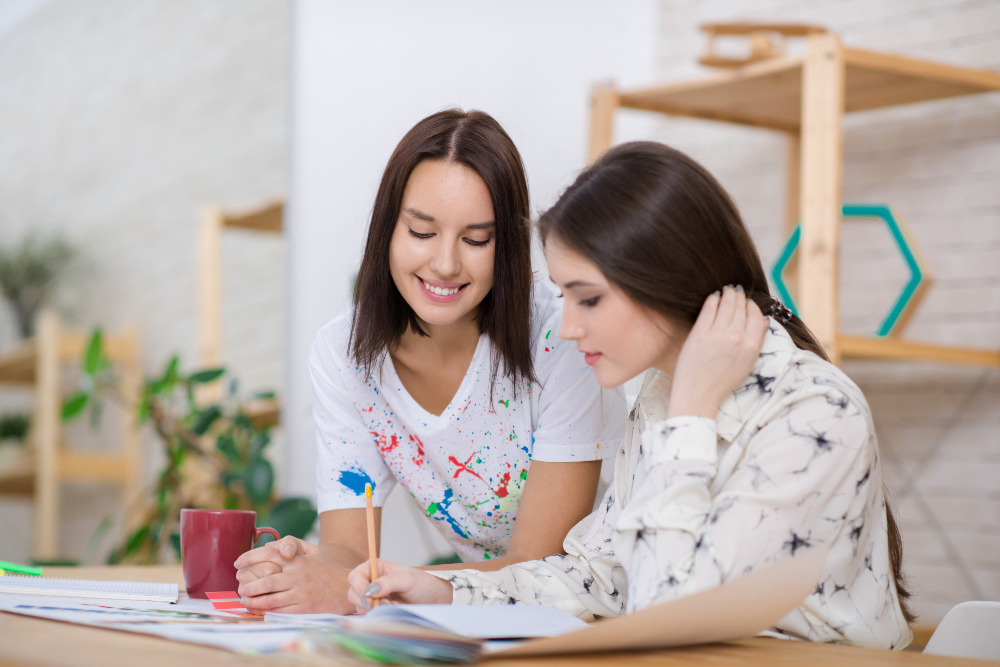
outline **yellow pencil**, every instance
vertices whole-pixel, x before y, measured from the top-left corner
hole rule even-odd
[[[365,488],[367,520],[370,572],[370,581],[373,582],[378,578],[377,562],[377,554],[373,505],[372,494],[372,487],[370,483],[366,483]],[[372,602],[372,608],[379,607],[379,600],[373,597]]]

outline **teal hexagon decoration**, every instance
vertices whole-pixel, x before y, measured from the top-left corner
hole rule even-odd
[[[875,334],[880,337],[888,336],[909,317],[903,317],[913,310],[930,284],[931,278],[918,259],[918,251],[906,232],[902,219],[897,217],[887,205],[879,204],[844,204],[842,208],[843,218],[879,218],[886,224],[910,271],[911,276],[904,286],[899,296]],[[794,300],[784,280],[784,270],[798,248],[801,236],[801,226],[797,224],[772,268],[771,276],[782,302],[798,316],[798,311]]]

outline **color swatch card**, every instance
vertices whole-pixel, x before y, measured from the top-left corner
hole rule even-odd
[[[244,606],[240,600],[239,595],[235,592],[207,592],[206,594],[215,609],[224,613],[233,614],[242,618],[255,619],[263,619],[264,616],[251,613]]]

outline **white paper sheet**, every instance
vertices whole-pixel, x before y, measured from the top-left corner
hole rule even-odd
[[[266,625],[260,621],[247,621],[233,615],[216,611],[209,601],[181,598],[177,604],[157,603],[114,603],[101,599],[72,599],[53,597],[0,595],[0,611],[109,629],[152,635],[179,641],[213,646],[241,653],[267,653],[279,651],[283,646],[296,639],[307,626],[283,624]]]

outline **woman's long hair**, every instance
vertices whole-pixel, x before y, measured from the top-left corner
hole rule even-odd
[[[524,166],[515,145],[497,121],[484,112],[452,109],[435,113],[416,124],[398,144],[386,165],[375,200],[364,253],[355,286],[350,348],[354,362],[368,374],[381,365],[386,353],[397,345],[407,328],[422,336],[429,335],[420,328],[416,314],[398,291],[390,272],[390,242],[399,217],[404,191],[413,169],[423,160],[442,160],[466,166],[481,176],[491,195],[495,226],[493,286],[481,302],[477,319],[480,332],[488,335],[492,343],[492,383],[500,373],[509,378],[515,390],[534,379],[530,342],[530,325],[532,280],[530,250],[529,198]]]
[[[594,264],[633,301],[684,326],[692,327],[708,295],[727,285],[742,285],[747,295],[767,314],[776,303],[770,294],[763,265],[736,206],[715,178],[691,158],[660,143],[635,141],[612,148],[577,178],[553,207],[540,217],[539,228],[543,242],[551,234]],[[901,605],[908,622],[914,618],[906,603],[910,595],[902,571],[902,540],[887,498],[886,505],[890,560]],[[799,317],[791,316],[783,325],[797,346],[830,360],[820,344]]]

